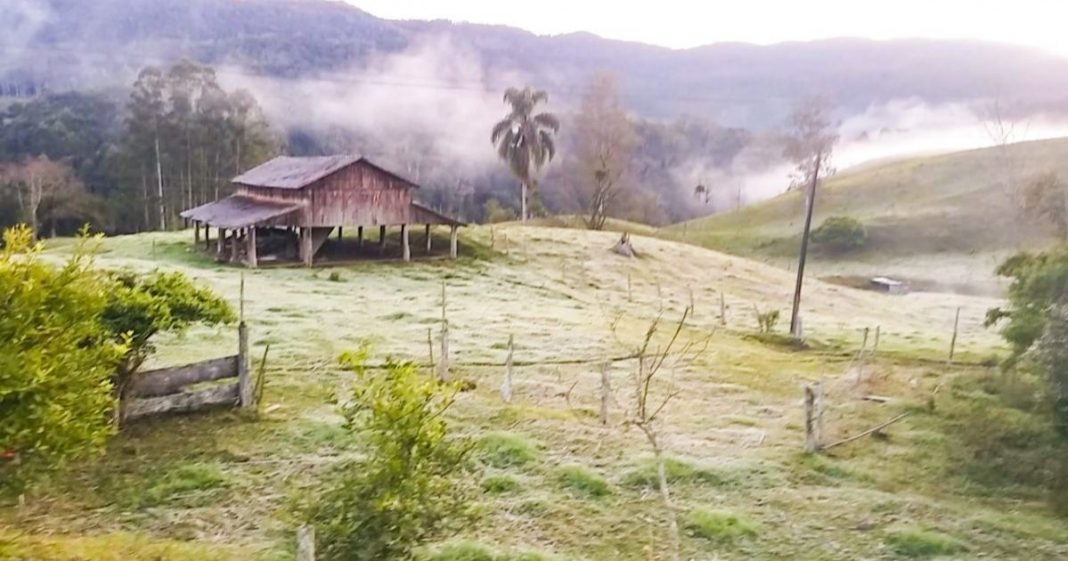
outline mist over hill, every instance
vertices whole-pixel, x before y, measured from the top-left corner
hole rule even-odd
[[[1032,110],[1063,108],[1068,90],[1068,59],[1017,46],[967,41],[837,39],[761,46],[722,42],[683,51],[607,39],[584,33],[542,37],[516,28],[440,21],[392,21],[379,18],[348,4],[329,0],[134,0],[4,0],[11,3],[0,17],[3,28],[13,30],[0,39],[5,55],[0,71],[0,80],[6,87],[68,89],[125,82],[144,64],[186,55],[213,65],[241,67],[251,74],[290,78],[323,77],[359,68],[375,57],[401,52],[432,34],[475,54],[484,81],[452,85],[497,91],[510,84],[505,79],[516,72],[565,101],[572,100],[589,73],[605,69],[621,75],[629,107],[646,117],[666,118],[689,112],[709,117],[725,125],[759,128],[777,125],[792,101],[803,94],[828,94],[845,114],[895,99],[916,97],[932,104],[1000,97]],[[412,88],[441,86],[411,75]]]

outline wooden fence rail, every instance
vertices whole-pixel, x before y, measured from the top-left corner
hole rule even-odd
[[[192,412],[211,407],[228,406],[250,407],[254,405],[255,397],[250,376],[248,334],[247,326],[242,322],[239,326],[239,351],[237,355],[215,358],[195,363],[145,372],[137,375],[123,397],[122,418],[126,421],[161,414]],[[219,385],[196,391],[186,391],[187,386],[229,378],[238,378],[235,383]]]

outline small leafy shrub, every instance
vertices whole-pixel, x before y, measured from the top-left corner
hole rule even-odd
[[[535,446],[522,436],[503,432],[497,432],[483,436],[478,443],[481,458],[488,464],[497,468],[520,467],[538,458],[539,454]]]
[[[574,465],[561,467],[558,474],[559,482],[565,487],[580,494],[592,497],[600,497],[609,494],[610,490],[607,481],[602,477],[582,466]]]
[[[905,557],[920,558],[947,555],[961,552],[966,550],[964,544],[955,538],[941,533],[919,530],[899,530],[888,534],[885,539],[885,543],[897,554]]]
[[[757,320],[759,332],[762,334],[769,334],[773,331],[775,326],[780,318],[780,312],[778,309],[762,312],[754,306],[754,312]]]
[[[844,216],[833,216],[828,218],[817,228],[811,234],[811,242],[829,251],[838,253],[854,250],[863,246],[867,240],[866,231],[862,223],[855,218]]]
[[[210,464],[186,464],[166,472],[151,485],[143,494],[140,502],[142,506],[149,506],[163,503],[175,496],[196,491],[204,491],[228,485],[228,479],[216,465]]]
[[[495,494],[504,494],[513,492],[518,490],[521,486],[520,482],[515,478],[505,475],[497,475],[486,477],[482,482],[482,488],[484,492]]]
[[[729,483],[728,479],[722,474],[713,470],[697,467],[690,463],[676,458],[665,458],[665,471],[669,483],[705,483],[718,486]],[[649,459],[633,470],[624,475],[623,482],[626,486],[658,488],[658,478],[655,460]]]
[[[746,517],[728,512],[702,509],[696,509],[689,514],[685,522],[685,526],[694,536],[721,543],[729,543],[737,539],[756,536],[759,528],[757,524]]]
[[[342,282],[342,278],[339,272],[335,271],[333,271],[328,275],[328,280],[332,282]]]
[[[388,362],[383,370],[368,370],[364,365],[368,353],[364,350],[342,356],[341,362],[356,378],[348,400],[340,404],[346,427],[361,440],[366,457],[343,464],[317,501],[304,507],[306,516],[316,527],[322,560],[375,561],[382,559],[410,559],[416,547],[463,528],[472,516],[468,454],[471,449],[469,442],[452,436],[443,415],[453,402],[457,390],[422,374],[413,364]]]

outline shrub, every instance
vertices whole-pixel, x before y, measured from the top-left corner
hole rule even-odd
[[[336,271],[332,271],[328,276],[328,280],[332,282],[341,282],[342,280],[340,273]]]
[[[421,374],[413,364],[388,362],[383,370],[370,371],[364,367],[366,351],[342,356],[342,364],[356,375],[350,399],[341,405],[347,428],[361,438],[367,456],[343,465],[317,501],[306,507],[306,514],[318,531],[323,559],[363,561],[410,558],[415,547],[457,530],[471,520],[471,498],[467,457],[471,447],[466,441],[451,437],[443,415],[453,402],[456,390]]]
[[[107,301],[107,286],[102,275],[93,271],[88,238],[82,238],[74,254],[65,264],[54,266],[43,262],[29,229],[24,226],[5,231],[0,256],[0,358],[0,490],[18,490],[35,475],[79,457],[101,452],[112,427],[109,417],[114,408],[111,379],[115,367],[127,348],[122,342],[112,339],[100,320]]]
[[[1049,388],[1056,428],[1064,438],[1068,438],[1068,305],[1063,305],[1051,310],[1044,334],[1038,343],[1038,352],[1039,362],[1044,369],[1049,381]]]
[[[609,486],[605,479],[600,476],[581,466],[575,465],[562,467],[559,471],[558,478],[561,484],[566,487],[581,494],[592,497],[599,497],[604,496],[610,493]]]
[[[473,542],[461,541],[448,544],[429,556],[427,561],[495,561],[495,556],[488,548]]]
[[[757,535],[758,527],[756,523],[743,516],[727,512],[702,509],[698,509],[691,512],[687,518],[685,525],[695,536],[722,543],[734,541],[739,538],[750,537]]]
[[[772,332],[780,317],[780,312],[778,309],[762,312],[754,306],[754,310],[758,325],[759,332],[762,334],[769,334]]]
[[[966,550],[965,546],[958,540],[950,536],[936,532],[916,530],[900,530],[888,534],[885,540],[886,544],[896,553],[903,556],[916,558],[948,555]]]
[[[523,437],[510,433],[498,432],[485,435],[480,439],[479,444],[482,459],[488,464],[496,468],[518,467],[524,465],[538,457],[538,452],[535,446]]]
[[[833,216],[828,218],[817,228],[811,234],[811,241],[815,244],[833,252],[845,252],[862,247],[866,242],[866,232],[862,223],[854,218],[843,216]]]

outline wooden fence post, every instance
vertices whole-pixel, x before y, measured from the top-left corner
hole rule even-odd
[[[508,340],[507,353],[505,368],[505,373],[501,388],[501,396],[504,402],[510,403],[512,398],[513,365],[514,343],[514,336],[510,335]]]
[[[814,453],[819,450],[819,445],[817,431],[817,403],[816,392],[811,385],[806,384],[804,387],[805,443],[805,449],[806,453]]]
[[[880,338],[881,326],[877,324],[875,331],[873,345],[871,353],[873,360],[875,360],[878,349]]]
[[[429,326],[427,329],[427,336],[428,352],[430,369],[431,373],[433,373],[435,366],[434,352],[433,347],[432,334],[432,330]]]
[[[448,381],[449,371],[449,328],[448,319],[442,321],[441,336],[441,345],[440,356],[438,366],[438,377],[439,381],[444,382]]]
[[[723,292],[721,290],[720,295],[720,324],[725,327],[727,324],[726,312],[725,297]]]
[[[609,371],[609,362],[605,361],[602,365],[601,372],[601,392],[600,417],[602,425],[608,425],[609,405],[611,394]]]
[[[863,336],[862,345],[858,353],[857,362],[857,372],[855,384],[859,385],[863,379],[863,371],[865,363],[865,354],[869,337],[869,328],[865,327],[863,331]]]
[[[627,298],[628,302],[632,302],[632,280],[631,275],[632,274],[628,273],[627,278]]]
[[[255,405],[254,386],[251,379],[249,363],[249,352],[248,329],[245,323],[241,322],[238,327],[239,339],[238,362],[238,389],[240,404],[241,408],[248,408]]]
[[[297,544],[296,561],[315,561],[315,541],[314,528],[306,524],[298,528],[297,533]]]
[[[959,321],[960,317],[961,307],[957,307],[955,318],[948,360],[951,365],[954,359],[955,352],[955,348],[958,336]]]

